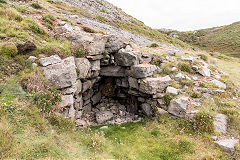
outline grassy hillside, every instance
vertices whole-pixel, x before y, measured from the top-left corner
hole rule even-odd
[[[179,33],[179,38],[183,41],[200,47],[209,51],[219,52],[232,56],[236,57],[240,57],[240,22],[237,22],[230,25],[229,25],[218,27],[207,29],[199,30],[191,32],[187,32]]]

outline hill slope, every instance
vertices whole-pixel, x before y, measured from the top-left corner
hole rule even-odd
[[[230,25],[229,25],[218,27],[207,29],[199,30],[191,32],[187,32],[179,33],[179,39],[180,39],[185,42],[198,46],[209,51],[212,51],[224,53],[224,54],[236,57],[240,57],[240,22],[237,22]]]

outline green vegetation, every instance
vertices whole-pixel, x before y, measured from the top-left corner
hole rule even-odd
[[[42,7],[40,4],[36,3],[32,3],[31,6],[36,9],[41,9]]]
[[[179,70],[184,71],[182,72],[192,73],[192,69],[190,64],[184,62],[180,62],[178,65]]]
[[[192,32],[187,32],[179,33],[179,38],[185,42],[198,46],[209,51],[220,52],[230,56],[236,57],[240,57],[239,51],[240,52],[239,46],[240,44],[239,38],[240,34],[240,22],[237,22],[230,25],[223,26],[221,27],[217,27],[206,29],[196,31]]]
[[[83,48],[79,47],[76,47],[76,46],[72,48],[72,52],[75,57],[80,58],[86,57],[85,56],[85,52]]]
[[[0,0],[0,3],[6,4],[7,2],[4,0]]]
[[[53,24],[56,19],[51,15],[47,14],[48,15],[43,16],[42,20],[45,22],[43,23],[48,29],[52,30],[53,28]]]
[[[207,62],[208,61],[208,57],[204,54],[198,54],[198,57],[199,55],[201,59]]]
[[[156,43],[153,43],[149,46],[153,48],[159,47],[160,46]]]
[[[13,57],[17,55],[18,53],[17,47],[13,44],[3,43],[4,44],[0,44],[0,54],[3,55],[9,56]]]
[[[169,106],[172,99],[173,100],[174,99],[174,95],[170,94],[165,94],[167,95],[164,95],[163,99],[166,105]]]

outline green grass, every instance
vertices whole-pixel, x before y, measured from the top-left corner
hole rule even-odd
[[[185,42],[198,46],[209,51],[220,52],[230,56],[236,57],[240,57],[239,51],[240,51],[239,47],[240,43],[239,39],[240,35],[240,22],[237,22],[232,24],[224,26],[200,30],[193,32],[185,32],[178,34],[180,35],[180,39],[184,41]]]

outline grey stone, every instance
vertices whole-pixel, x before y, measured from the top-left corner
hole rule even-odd
[[[96,120],[98,124],[100,124],[112,119],[114,116],[112,112],[108,111],[100,111],[96,113]]]
[[[157,108],[157,110],[155,114],[157,115],[161,115],[168,114],[168,112],[161,108]]]
[[[73,106],[74,102],[74,100],[73,95],[62,95],[61,98],[61,102],[59,103],[59,107],[62,108],[69,107]]]
[[[223,83],[217,80],[212,80],[211,83],[215,84],[217,87],[225,89],[227,88],[226,84]]]
[[[90,103],[86,104],[88,105],[83,106],[83,113],[87,113],[91,112],[92,108],[92,104]]]
[[[143,78],[148,77],[153,75],[154,71],[156,71],[157,67],[155,65],[145,64],[141,64],[132,66],[131,67],[130,71],[128,71],[128,75],[134,78]]]
[[[129,87],[128,80],[127,78],[120,78],[116,79],[116,85],[120,87],[128,88]]]
[[[132,88],[139,89],[139,84],[137,79],[135,78],[130,77],[128,78],[129,86]]]
[[[37,57],[33,56],[30,56],[27,60],[33,63],[34,62],[36,61]]]
[[[89,80],[87,80],[87,81],[83,83],[82,92],[83,93],[92,87],[92,82]]]
[[[147,78],[141,79],[140,84],[140,88],[139,90],[144,93],[151,94],[155,94],[163,92],[166,87],[170,85],[171,85],[172,81],[172,79],[168,76],[164,76],[166,77],[151,78]]]
[[[40,65],[44,67],[54,64],[60,63],[62,61],[60,57],[58,55],[54,55],[49,57],[39,59],[39,61]]]
[[[138,97],[138,101],[143,103],[144,101],[145,103],[145,99],[142,97]]]
[[[180,72],[176,75],[175,75],[174,79],[177,81],[185,79],[185,76]]]
[[[83,114],[83,111],[76,111],[76,115],[75,118],[77,119],[81,119]]]
[[[108,66],[106,67],[102,67],[100,71],[100,75],[102,76],[117,77],[125,77],[125,68],[118,66]]]
[[[118,65],[123,66],[131,66],[139,64],[139,60],[137,55],[136,55],[132,52],[128,52],[124,49],[122,49],[113,56],[115,56],[115,60]]]
[[[206,67],[203,67],[202,69],[198,71],[202,76],[209,77],[211,76],[211,70]]]
[[[142,105],[141,103],[141,107],[145,115],[149,117],[152,116],[153,113],[151,105],[147,103],[143,103]]]
[[[74,105],[70,106],[69,113],[69,117],[71,118],[75,118],[75,115],[76,111],[73,106]]]
[[[79,72],[78,78],[83,79],[88,78],[89,73],[91,68],[91,64],[88,59],[84,58],[75,58],[75,60],[76,66]]]
[[[169,94],[178,95],[179,91],[180,90],[173,87],[169,87],[171,86],[167,87],[166,92],[166,94]]]
[[[92,61],[94,61],[99,60],[104,58],[104,56],[102,55],[94,55],[92,56],[87,56],[86,58]]]
[[[145,63],[150,63],[152,61],[153,57],[154,56],[150,53],[142,53],[142,57],[141,58],[144,64]]]
[[[76,83],[77,77],[76,68],[74,60],[74,57],[69,57],[61,61],[61,63],[53,64],[46,67],[43,67],[43,71],[46,78],[55,88],[60,89],[64,88],[69,87]]]
[[[97,61],[90,61],[91,65],[91,70],[94,71],[99,71],[100,69],[100,60],[95,60]]]
[[[165,96],[165,93],[157,93],[153,95],[154,100],[155,99],[162,98]]]
[[[77,122],[76,123],[77,127],[87,127],[88,125],[86,121],[79,119],[75,121]]]
[[[218,146],[225,152],[231,155],[233,155],[235,151],[235,145],[239,143],[239,140],[237,139],[222,139],[224,140],[215,141],[214,143]]]
[[[92,104],[95,105],[101,101],[101,92],[99,92],[93,96],[91,100],[92,100]]]
[[[73,33],[69,35],[67,35],[67,38],[71,40],[73,43],[73,44],[78,46],[84,49],[87,56],[98,55],[104,53],[105,49],[105,45],[108,39],[108,35],[97,34],[93,33],[89,33],[78,31],[77,33]]]
[[[214,125],[216,132],[221,133],[226,133],[227,131],[227,116],[223,114],[217,114],[214,120]]]
[[[71,86],[72,87],[62,89],[61,92],[63,95],[73,94],[76,95],[80,93],[81,93],[82,88],[82,84],[80,80],[77,80],[76,83]]]
[[[128,41],[125,37],[121,36],[121,37],[115,35],[111,35],[108,40],[106,44],[106,50],[110,53],[114,53],[118,52],[121,48],[125,48],[129,43],[129,39]]]
[[[169,113],[173,114],[173,115],[178,117],[181,118],[185,117],[187,110],[189,106],[189,98],[187,97],[181,97],[171,100],[168,110]]]

